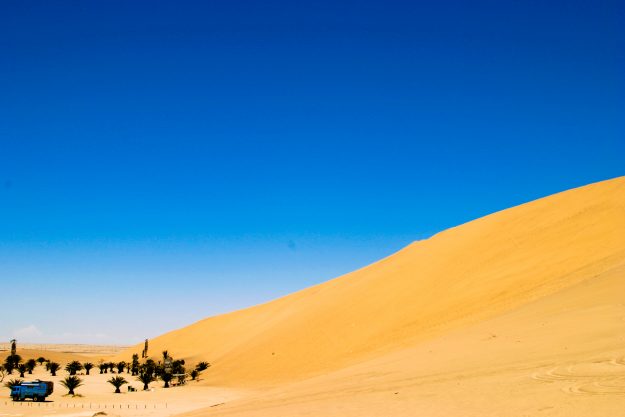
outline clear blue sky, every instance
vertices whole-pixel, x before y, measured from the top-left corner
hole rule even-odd
[[[483,215],[565,189],[625,174],[625,4],[621,1],[318,1],[314,2],[238,1],[6,1],[0,2],[0,282],[4,290],[0,340],[16,336],[23,341],[130,343],[213,314],[258,303],[339,275],[384,257],[411,242]]]

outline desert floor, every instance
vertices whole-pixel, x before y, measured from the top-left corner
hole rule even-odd
[[[0,400],[0,415],[64,415],[87,416],[103,411],[109,415],[259,417],[458,417],[625,417],[625,176],[554,195],[481,218],[412,244],[393,255],[360,270],[261,305],[200,321],[149,340],[150,352],[157,355],[164,351],[191,364],[206,360],[212,364],[200,382],[191,382],[188,386],[165,389],[153,382],[154,391],[115,395],[104,374],[85,377],[86,385],[77,391],[83,397],[67,398],[58,383],[49,405],[13,405],[5,392],[6,402]],[[65,347],[43,354],[63,364],[72,359],[97,361],[98,347]],[[143,343],[121,350],[102,348],[102,357],[112,361],[128,361],[133,353],[141,353]],[[18,352],[25,358],[39,356],[36,350]],[[46,377],[39,369],[33,377]]]
[[[142,383],[126,373],[122,374],[132,387],[136,388],[138,392],[128,392],[128,385],[123,386],[121,394],[114,394],[114,387],[105,381],[118,374],[100,374],[97,368],[92,369],[89,375],[79,375],[83,380],[84,385],[76,389],[76,397],[67,396],[67,390],[58,382],[68,374],[64,371],[58,371],[56,377],[51,377],[44,367],[38,365],[32,375],[25,374],[25,381],[38,379],[54,382],[54,393],[44,402],[35,403],[30,400],[14,403],[9,396],[9,389],[3,386],[0,391],[0,416],[36,416],[40,417],[51,416],[92,416],[96,413],[103,412],[110,416],[171,416],[201,408],[217,406],[240,396],[242,392],[229,388],[213,388],[190,380],[185,386],[179,386],[163,389],[161,381],[150,383],[150,391],[142,391]],[[109,354],[114,347],[105,347],[99,355],[97,350],[103,347],[82,345],[83,353],[88,350],[90,357],[77,354],[67,353],[68,345],[58,346],[49,345],[50,351],[26,349],[18,349],[18,354],[27,359],[31,358],[33,353],[38,356],[62,358],[66,360],[75,359],[83,361],[90,360],[94,362],[93,357]],[[13,378],[18,378],[19,374],[15,373],[4,378],[3,384]],[[0,358],[6,356],[6,352],[0,352]],[[71,351],[77,351],[72,347]]]

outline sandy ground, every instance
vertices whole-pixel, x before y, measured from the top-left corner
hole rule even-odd
[[[206,408],[227,402],[243,394],[233,389],[215,388],[201,385],[191,380],[187,385],[163,389],[161,381],[150,383],[151,391],[142,391],[143,384],[127,373],[121,374],[138,392],[128,392],[128,385],[122,386],[122,394],[115,394],[113,386],[106,382],[112,374],[99,374],[98,369],[92,369],[89,375],[78,375],[83,379],[84,385],[76,389],[76,397],[67,396],[67,390],[58,382],[68,374],[64,371],[59,371],[56,377],[51,377],[44,367],[38,366],[32,375],[25,374],[25,381],[38,379],[54,382],[54,392],[44,403],[35,403],[30,400],[22,402],[14,402],[10,399],[8,388],[2,387],[0,394],[0,416],[91,416],[98,412],[104,412],[111,416],[171,416],[200,408]],[[14,371],[13,375],[5,377],[4,382],[19,376]],[[46,351],[37,351],[45,356],[50,353]],[[18,351],[22,356],[24,352]]]
[[[71,404],[48,415],[73,414],[73,404],[122,404],[119,415],[140,415],[140,404],[147,404],[143,415],[161,415],[253,417],[326,416],[356,417],[379,416],[507,416],[600,417],[625,416],[625,189],[625,178],[617,178],[555,195],[497,213],[451,229],[411,245],[401,251],[366,268],[266,304],[200,321],[150,341],[151,352],[169,351],[174,357],[213,363],[201,382],[185,387],[115,396],[102,377],[95,374],[83,390],[85,397],[68,400],[57,396],[54,403]],[[144,347],[139,344],[113,356],[113,360],[126,360]],[[18,406],[0,404],[0,415],[15,413]],[[23,415],[43,415],[36,410],[24,408]]]

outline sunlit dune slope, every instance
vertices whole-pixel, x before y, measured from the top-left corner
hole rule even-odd
[[[397,349],[350,366],[300,381],[282,384],[212,408],[192,412],[187,416],[288,417],[296,415],[358,417],[390,416],[409,417],[424,415],[435,417],[461,416],[466,417],[502,416],[597,417],[622,415],[622,399],[625,394],[625,345],[623,341],[625,313],[625,262],[593,277],[492,318],[457,328],[403,348]]]
[[[156,356],[166,348],[176,357],[210,361],[213,365],[205,380],[212,384],[253,385],[295,380],[312,375],[326,373],[412,346],[448,332],[492,318],[539,299],[578,285],[620,265],[625,259],[625,178],[618,178],[561,193],[497,213],[445,231],[427,240],[414,243],[386,259],[344,276],[259,306],[203,320],[150,341],[150,352]],[[142,345],[131,348],[119,357],[126,358],[142,349]]]

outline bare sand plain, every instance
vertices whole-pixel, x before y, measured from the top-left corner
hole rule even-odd
[[[21,350],[30,355],[36,351],[45,351],[48,356],[53,355],[57,352],[71,354],[77,354],[84,357],[92,356],[93,357],[99,357],[115,355],[127,349],[127,346],[103,345],[75,344],[47,344],[25,343],[20,342],[19,346]],[[11,347],[10,341],[5,343],[0,343],[0,355],[10,351]]]
[[[76,389],[76,396],[67,396],[67,389],[60,384],[60,380],[69,375],[65,370],[59,370],[54,378],[45,370],[45,366],[37,365],[32,375],[26,374],[24,380],[31,381],[36,379],[54,382],[54,393],[44,402],[33,402],[29,400],[14,402],[9,398],[9,390],[3,386],[0,398],[0,416],[70,416],[81,417],[92,416],[97,413],[103,416],[149,416],[162,417],[175,415],[200,408],[206,408],[232,400],[242,394],[233,389],[201,386],[198,382],[191,381],[184,386],[164,388],[161,380],[149,383],[150,391],[142,391],[143,384],[127,373],[115,374],[108,373],[100,374],[97,368],[92,369],[89,376],[83,370],[77,376],[83,380],[83,385]],[[32,349],[32,345],[28,345],[31,349],[18,349],[17,353],[25,359],[43,357],[58,361],[64,366],[68,362],[74,360],[96,362],[100,358],[105,359],[110,353],[120,351],[116,347],[80,345],[46,345],[46,349]],[[120,394],[115,394],[113,386],[107,382],[112,376],[122,376],[130,383],[123,386]],[[4,382],[20,376],[15,372],[4,378]],[[88,356],[72,353],[76,351],[89,352]],[[0,359],[4,360],[8,352],[0,352]],[[127,386],[135,388],[137,392],[129,392]],[[98,348],[103,350],[98,354]]]
[[[184,411],[185,416],[583,416],[622,416],[625,397],[625,178],[621,177],[560,193],[487,216],[422,240],[368,267],[268,303],[221,316],[209,318],[149,341],[152,354],[167,349],[173,356],[193,362],[204,360],[213,363],[201,381],[187,391],[198,390],[197,396],[187,399],[199,406]],[[124,361],[144,347],[138,344],[112,357]],[[207,406],[212,389],[225,397]]]

